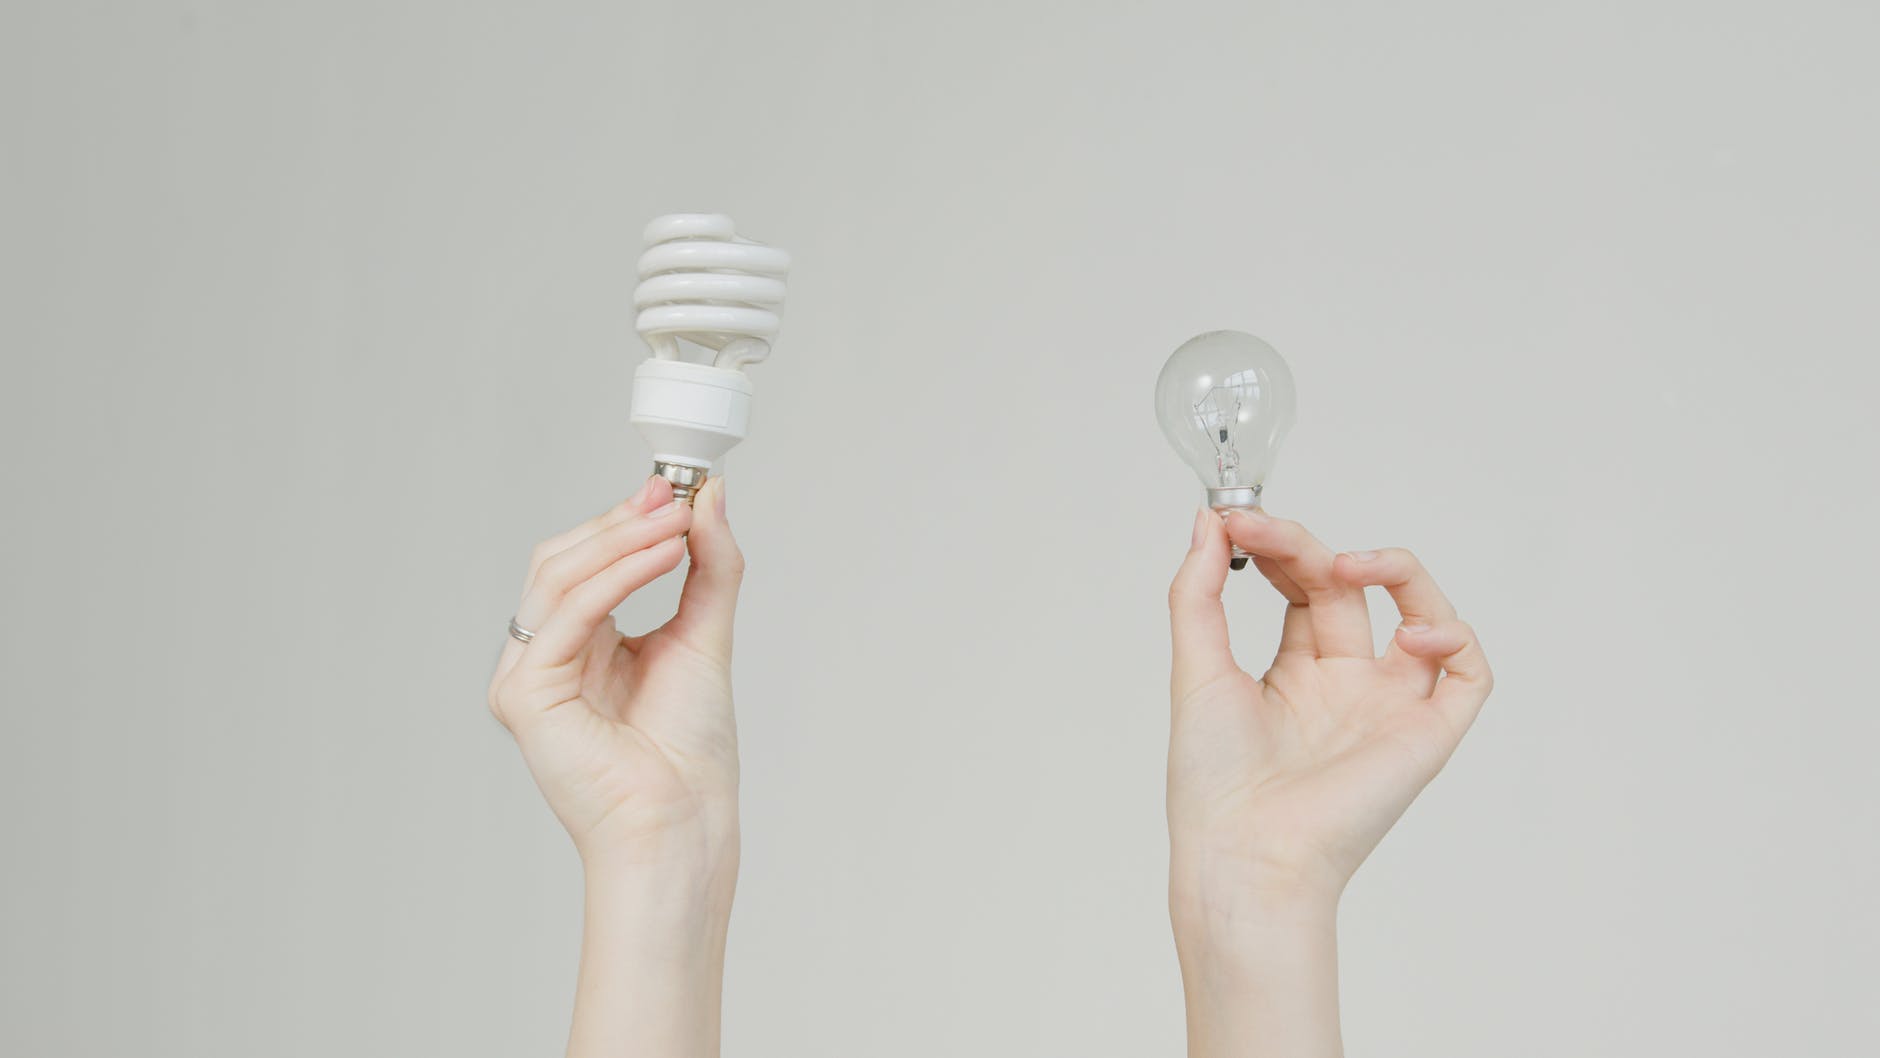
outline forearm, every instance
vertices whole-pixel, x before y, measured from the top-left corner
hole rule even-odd
[[[1172,906],[1184,985],[1190,1058],[1339,1058],[1342,1052],[1339,1024],[1336,937],[1336,895],[1311,894],[1259,895],[1239,894],[1220,900],[1178,899]]]
[[[720,1005],[729,901],[712,894],[709,880],[689,872],[664,873],[640,871],[625,875],[589,869],[586,878],[585,920],[575,1010],[568,1050],[569,1058],[618,1058],[643,1055],[664,1058],[714,1058],[719,1052]]]

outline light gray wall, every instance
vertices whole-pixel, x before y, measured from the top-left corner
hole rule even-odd
[[[671,209],[721,210],[798,257],[784,335],[758,384],[756,435],[732,457],[731,510],[751,560],[737,671],[745,751],[746,863],[731,947],[726,1050],[733,1055],[1167,1055],[1179,1051],[1179,989],[1164,914],[1165,591],[1199,492],[1160,441],[1149,406],[1156,368],[1181,339],[1216,326],[1256,331],[1289,355],[1301,389],[1299,422],[1268,498],[1342,548],[1401,543],[1419,550],[1490,646],[1501,688],[1458,758],[1357,878],[1344,911],[1345,1009],[1354,1055],[1859,1054],[1879,1048],[1874,665],[1877,274],[1875,8],[1854,3],[623,4],[38,2],[1,11],[4,524],[4,1052],[39,1055],[545,1054],[561,1046],[578,932],[576,861],[481,698],[528,546],[630,491],[647,462],[623,415],[637,343],[628,302],[641,224]],[[1277,628],[1272,596],[1240,577],[1230,603],[1244,660],[1258,663]],[[655,622],[675,596],[664,583],[623,610],[624,624]]]

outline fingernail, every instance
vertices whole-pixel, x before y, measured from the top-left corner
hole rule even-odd
[[[1212,512],[1205,507],[1198,509],[1192,530],[1191,543],[1191,550],[1198,548],[1204,539],[1206,526],[1206,519],[1212,516]]]
[[[1405,623],[1400,626],[1400,630],[1414,636],[1424,634],[1430,631],[1430,626],[1423,623]]]
[[[642,482],[640,489],[634,494],[628,502],[636,506],[643,502],[647,497],[652,484],[653,478],[650,477]]]
[[[723,478],[719,478],[715,496],[715,510],[721,521],[726,519],[727,502],[726,493],[726,484]]]
[[[1374,560],[1378,557],[1378,552],[1371,550],[1358,550],[1347,552],[1347,555],[1354,560],[1360,562],[1368,562]]]
[[[649,512],[646,517],[650,519],[655,519],[667,517],[677,513],[683,506],[682,504],[669,500],[665,504]]]

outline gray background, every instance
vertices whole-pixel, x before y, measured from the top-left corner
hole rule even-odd
[[[720,210],[797,257],[784,336],[757,381],[756,433],[731,459],[731,513],[751,560],[738,652],[747,853],[728,966],[727,1052],[743,1055],[1171,1055],[1180,1049],[1179,988],[1164,907],[1165,592],[1199,492],[1156,433],[1149,392],[1162,358],[1191,333],[1229,326],[1261,333],[1291,358],[1301,415],[1268,497],[1338,547],[1415,547],[1485,636],[1501,686],[1463,751],[1358,876],[1343,911],[1346,1028],[1354,1055],[1858,1054],[1878,1047],[1873,664],[1877,172],[1874,8],[1860,3],[981,4],[10,3],[0,16],[4,390],[4,999],[0,1051],[39,1055],[547,1054],[562,1045],[579,927],[577,862],[482,699],[528,546],[633,490],[648,461],[623,415],[638,343],[628,305],[642,223],[671,209]],[[1273,596],[1242,576],[1229,603],[1243,660],[1261,662],[1277,628]],[[677,591],[664,581],[622,610],[629,627],[660,620]]]

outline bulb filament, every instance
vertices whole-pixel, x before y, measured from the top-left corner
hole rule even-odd
[[[1201,400],[1193,405],[1195,423],[1208,436],[1216,451],[1216,473],[1219,484],[1224,487],[1237,485],[1240,459],[1233,435],[1233,427],[1240,423],[1243,385],[1214,387]]]

